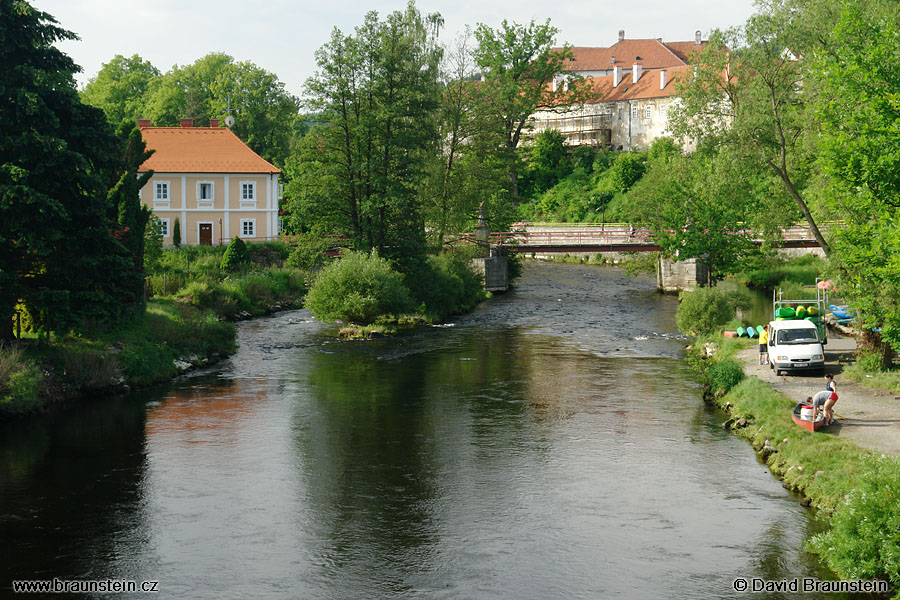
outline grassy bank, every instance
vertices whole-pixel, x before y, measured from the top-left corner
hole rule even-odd
[[[0,348],[0,415],[11,415],[39,411],[53,404],[96,393],[118,393],[168,380],[190,366],[199,366],[229,355],[235,351],[235,327],[227,321],[264,314],[276,309],[300,307],[308,288],[306,272],[281,265],[290,252],[284,243],[250,244],[248,263],[235,271],[223,268],[224,247],[188,247],[164,250],[148,278],[148,293],[151,297],[146,312],[116,322],[85,326],[78,332],[47,337],[37,330],[15,344]]]
[[[751,342],[712,336],[698,338],[689,353],[689,360],[705,387],[707,400],[715,403],[730,415],[726,424],[735,434],[748,440],[775,475],[782,479],[786,487],[804,496],[804,503],[831,514],[831,529],[812,538],[808,543],[809,550],[820,555],[821,559],[843,579],[877,579],[890,581],[893,590],[900,590],[900,459],[878,455],[855,444],[827,434],[811,434],[793,424],[790,414],[795,403],[755,377],[734,376],[734,352]]]
[[[11,415],[39,411],[51,405],[98,392],[127,392],[131,387],[143,386],[169,379],[179,372],[175,360],[200,364],[234,353],[235,347],[235,330],[232,324],[219,320],[213,312],[170,301],[150,302],[145,314],[122,321],[114,326],[45,340],[25,339],[11,346],[0,348],[0,414]]]

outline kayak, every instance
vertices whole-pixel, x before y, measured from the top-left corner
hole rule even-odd
[[[815,422],[811,421],[811,412],[814,408],[810,405],[804,404],[802,402],[797,404],[793,410],[792,417],[795,424],[811,432],[815,432],[824,426],[824,411],[820,411]],[[809,415],[804,418],[803,412],[805,408]]]
[[[736,329],[737,338],[738,337],[743,337],[745,333],[745,331],[744,327],[740,326]]]

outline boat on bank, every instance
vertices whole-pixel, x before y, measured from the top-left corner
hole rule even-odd
[[[819,412],[815,421],[812,420],[813,406],[802,403],[798,403],[793,410],[792,417],[795,424],[811,432],[817,431],[825,425],[824,416],[824,411]]]

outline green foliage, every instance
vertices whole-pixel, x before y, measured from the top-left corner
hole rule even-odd
[[[173,246],[177,249],[181,247],[181,230],[179,218],[176,217],[173,224],[172,237]]]
[[[900,71],[900,20],[894,7],[879,10],[877,3],[848,2],[843,4],[831,48],[819,53],[815,73],[822,80],[823,90],[817,105],[822,124],[821,147],[823,163],[834,184],[826,196],[829,206],[842,221],[842,226],[835,229],[832,242],[836,255],[833,261],[837,274],[836,281],[846,300],[858,308],[860,324],[867,329],[879,329],[879,336],[895,350],[900,349],[900,237],[896,234],[900,226],[900,144],[897,133],[900,122],[900,100],[896,84]]]
[[[825,261],[813,255],[804,255],[804,256],[785,261],[776,257],[761,260],[756,268],[744,271],[740,275],[741,281],[749,287],[767,290],[772,290],[781,287],[784,282],[791,282],[802,285],[812,285],[816,283],[816,277],[823,278],[826,268]]]
[[[227,247],[222,258],[221,268],[225,271],[232,272],[246,268],[251,263],[250,254],[243,240],[235,236]]]
[[[743,380],[745,376],[741,364],[733,358],[726,358],[710,365],[707,374],[708,379],[712,390],[720,390],[729,391]]]
[[[625,193],[641,178],[645,171],[646,165],[646,154],[638,152],[628,152],[626,153],[620,153],[616,158],[606,175],[610,184],[612,191],[616,193]]]
[[[737,307],[747,305],[747,300],[735,294],[726,292],[718,287],[703,287],[691,292],[682,292],[679,296],[680,303],[676,315],[676,323],[681,332],[693,336],[713,333],[726,324],[733,318]]]
[[[540,193],[550,188],[571,172],[572,168],[565,145],[565,136],[558,130],[549,129],[541,132],[536,136],[533,144],[530,148],[530,156],[525,174],[531,194]],[[591,163],[594,158],[590,156]]]
[[[108,63],[104,63],[97,75],[90,79],[81,94],[81,98],[84,103],[103,110],[112,125],[117,126],[125,120],[133,120],[144,117],[146,97],[152,82],[160,76],[160,72],[148,61],[143,60],[139,55],[135,54],[129,58],[119,55],[114,56]]]
[[[23,356],[22,352],[18,347],[0,345],[0,412],[27,412],[37,407],[39,400],[39,393],[43,378],[41,373],[37,366]]]
[[[580,78],[567,74],[567,86],[551,86],[554,77],[562,72],[569,59],[574,56],[570,45],[559,46],[554,42],[558,30],[551,26],[549,19],[544,23],[523,25],[504,20],[496,30],[479,23],[474,32],[477,43],[474,53],[475,60],[485,79],[484,87],[489,91],[489,110],[484,115],[505,137],[505,158],[511,183],[510,198],[514,204],[518,202],[518,165],[515,153],[528,120],[538,109],[554,106],[579,104],[589,97],[590,87]]]
[[[425,314],[434,320],[443,320],[450,316],[471,310],[476,303],[484,299],[483,281],[470,267],[468,257],[446,253],[429,257],[423,272],[415,276],[420,285],[412,284],[408,287],[414,291],[415,300],[424,303]]]
[[[844,579],[851,580],[888,579],[895,588],[900,586],[900,496],[900,458],[882,455],[866,461],[865,471],[857,479],[857,484],[849,493],[846,503],[840,506],[833,517],[831,529],[814,537],[810,543],[811,548],[820,555],[824,561]]]
[[[153,273],[159,269],[160,261],[163,254],[163,242],[161,222],[158,218],[152,217],[148,222],[145,230],[144,251],[144,259],[143,268],[146,273]]]
[[[328,238],[311,232],[300,238],[286,261],[289,266],[307,271],[315,271],[319,269],[324,265],[326,258],[325,253],[329,248],[330,244]]]
[[[88,319],[117,319],[134,288],[134,273],[128,269],[128,252],[110,235],[114,225],[107,212],[107,189],[116,176],[121,147],[100,111],[80,103],[72,76],[79,68],[53,44],[74,38],[74,34],[58,27],[54,19],[25,2],[0,0],[0,64],[17,66],[0,70],[0,120],[3,124],[3,141],[0,145],[0,339],[12,338],[11,319],[16,303],[25,302],[32,314],[39,314],[44,331],[66,331]]]
[[[571,159],[573,169],[580,169],[586,173],[590,173],[593,169],[597,155],[597,150],[592,146],[585,145],[576,147],[572,152]]]
[[[347,252],[338,260],[326,266],[317,276],[307,295],[305,304],[317,318],[326,321],[342,320],[364,324],[372,323],[380,315],[404,313],[412,307],[409,291],[404,285],[402,276],[393,269],[388,261],[374,253]]]

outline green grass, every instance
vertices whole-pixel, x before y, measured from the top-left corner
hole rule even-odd
[[[822,277],[826,268],[825,261],[814,255],[806,255],[788,260],[772,258],[766,260],[755,268],[739,274],[738,279],[748,287],[761,289],[770,291],[779,287],[784,288],[787,282],[797,283],[797,289],[802,289],[802,286],[815,285],[817,277]],[[806,296],[799,296],[791,299],[801,299]],[[815,297],[814,290],[811,297]],[[784,297],[788,297],[787,292]]]
[[[842,376],[850,380],[869,388],[886,389],[890,390],[895,393],[900,393],[900,369],[896,365],[893,369],[888,371],[872,370],[867,370],[864,365],[857,363],[853,363],[844,367],[842,371]]]
[[[710,392],[707,396],[728,412],[732,423],[744,418],[746,426],[732,429],[733,433],[746,439],[759,451],[766,444],[778,450],[766,457],[767,466],[791,489],[806,496],[812,505],[831,514],[833,528],[809,540],[807,546],[843,579],[888,579],[895,590],[900,588],[900,458],[880,456],[851,442],[828,433],[827,429],[814,434],[796,426],[791,419],[794,402],[755,377],[746,377],[723,396]],[[722,338],[714,335],[698,339],[689,352],[688,360],[706,385],[710,385],[710,366],[734,361],[733,355],[752,341],[735,338]],[[704,358],[704,346],[716,343],[716,354],[710,358]]]

